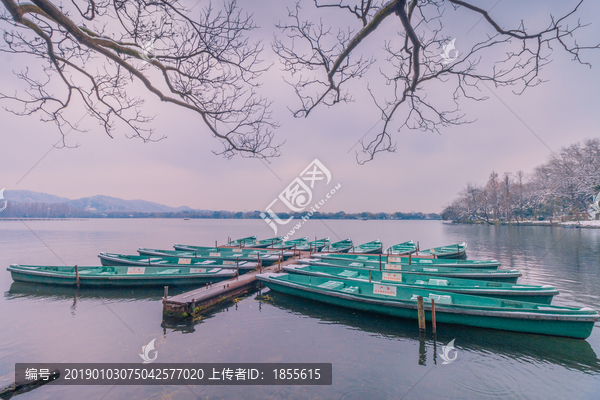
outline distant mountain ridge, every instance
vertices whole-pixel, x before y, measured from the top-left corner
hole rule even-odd
[[[186,206],[172,207],[144,200],[127,200],[101,195],[86,197],[74,200],[49,194],[25,190],[5,190],[4,194],[5,200],[15,203],[64,203],[76,208],[81,209],[94,210],[99,212],[114,211],[141,212],[169,212],[190,211],[194,209]]]

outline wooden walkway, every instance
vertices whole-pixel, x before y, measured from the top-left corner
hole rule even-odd
[[[271,266],[247,273],[228,280],[219,282],[174,296],[163,298],[163,313],[175,317],[192,317],[221,302],[240,295],[248,291],[258,283],[256,275],[260,273],[271,272],[277,272],[280,268],[280,264],[273,264]],[[310,252],[299,252],[299,256],[293,257],[281,263],[281,265],[295,264],[299,258],[309,257]]]

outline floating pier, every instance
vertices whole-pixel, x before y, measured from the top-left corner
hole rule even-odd
[[[255,270],[228,280],[218,282],[187,292],[174,296],[169,297],[167,287],[165,287],[165,295],[163,298],[163,314],[172,317],[184,318],[193,317],[198,315],[221,302],[229,300],[246,292],[256,286],[259,282],[256,278],[256,274],[267,272],[278,272],[283,265],[294,264],[298,258],[306,257],[310,256],[310,252],[298,252],[295,256],[285,261]]]

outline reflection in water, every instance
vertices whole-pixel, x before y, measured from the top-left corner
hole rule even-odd
[[[419,362],[418,360],[419,365],[421,365],[425,366],[426,364],[426,357],[427,353],[426,348],[426,333],[420,331],[419,334]]]
[[[21,282],[14,282],[10,285],[10,289],[4,294],[5,300],[26,299],[44,299],[50,301],[61,301],[73,299],[72,311],[76,309],[77,300],[121,300],[126,301],[149,300],[154,301],[161,300],[165,289],[156,287],[142,288],[133,287],[131,288],[99,288],[87,287],[79,288],[67,286],[61,286],[45,285]],[[197,288],[197,286],[187,286],[169,287],[169,295],[176,295]]]
[[[176,318],[163,314],[163,319],[161,323],[164,332],[166,333],[166,329],[170,329],[174,331],[181,332],[185,334],[192,333],[196,331],[195,327],[209,319],[213,318],[221,312],[226,311],[231,307],[234,306],[235,310],[238,311],[238,302],[253,295],[258,291],[258,296],[261,296],[261,291],[257,289],[253,288],[232,299],[219,303],[194,318],[191,317],[186,319]],[[262,308],[262,302],[259,300],[259,312]]]
[[[430,338],[431,333],[421,334],[415,321],[367,313],[324,304],[268,290],[266,295],[256,297],[257,299],[293,314],[304,315],[328,323],[345,326],[389,338],[397,338],[419,342],[418,364],[426,365],[427,348],[433,348],[433,361],[437,359],[437,343],[446,344],[456,337],[455,347],[463,353],[494,354],[524,363],[537,364],[552,363],[569,369],[593,373],[600,373],[600,361],[589,343],[583,340],[500,331],[438,323],[437,328],[437,335]]]

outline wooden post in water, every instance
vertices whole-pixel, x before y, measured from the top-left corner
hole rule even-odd
[[[369,279],[369,283],[371,283],[371,270],[368,271]]]
[[[166,300],[168,296],[168,286],[165,286],[164,289],[164,295],[163,299]]]
[[[435,302],[433,298],[431,299],[431,303],[432,309],[431,307],[432,324],[432,328],[434,335],[436,332],[436,325],[435,306]]]
[[[278,264],[278,272],[281,272],[282,271],[281,260],[281,254],[279,255]]]
[[[424,310],[424,301],[422,296],[417,296],[418,316],[419,331],[424,332],[426,331],[425,313]]]
[[[239,257],[240,256],[236,257],[236,280],[239,280]]]
[[[410,252],[408,256],[409,261],[409,265],[413,264],[412,263],[412,255]]]
[[[78,267],[79,266],[75,265],[76,280],[76,284],[78,288],[80,287],[80,283],[79,276]]]
[[[148,266],[151,266],[150,255],[148,255]]]
[[[379,258],[379,263],[380,271],[382,271],[382,256],[380,253]]]

